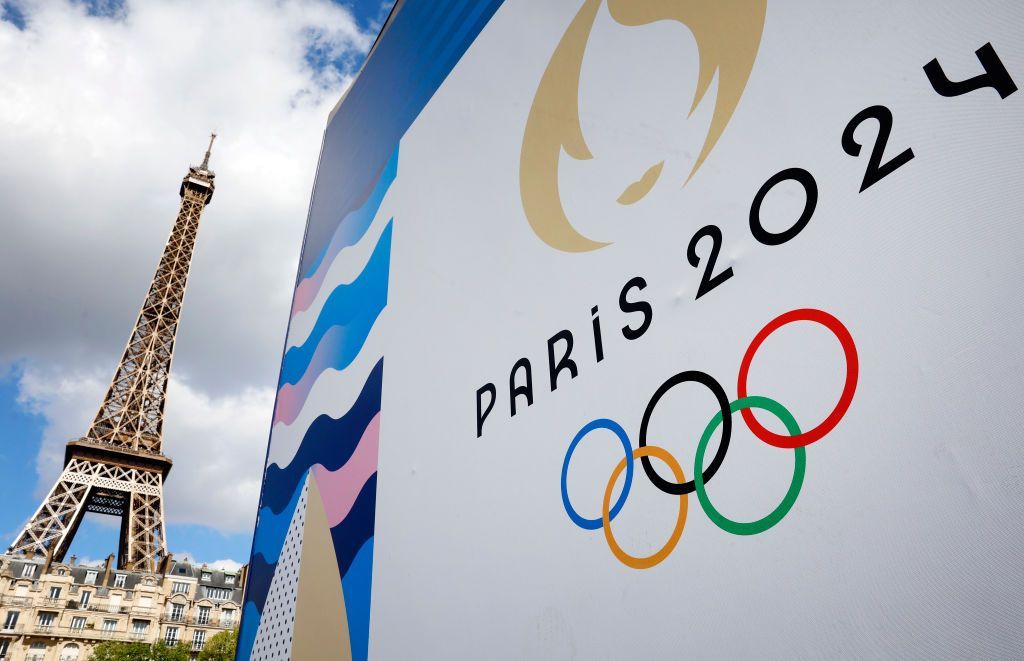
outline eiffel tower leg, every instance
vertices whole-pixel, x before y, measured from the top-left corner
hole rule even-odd
[[[163,536],[165,530],[161,489],[155,493],[133,492],[130,498],[130,504],[128,514],[128,530],[126,556],[120,563],[123,568],[131,570],[155,572],[160,561],[166,554],[166,548]],[[151,474],[146,477],[153,477],[160,483],[160,474]]]
[[[54,560],[61,561],[84,514],[92,482],[91,476],[80,471],[80,467],[75,461],[66,467],[41,505],[9,549],[10,553],[23,553],[28,556],[39,555],[45,556],[52,548]]]

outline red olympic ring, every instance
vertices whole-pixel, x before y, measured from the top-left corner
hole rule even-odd
[[[772,446],[789,449],[807,446],[819,440],[835,428],[847,411],[852,401],[858,380],[859,366],[855,343],[847,328],[835,317],[823,311],[815,309],[797,309],[785,313],[768,323],[754,338],[743,357],[739,370],[737,387],[738,397],[742,399],[748,396],[747,387],[748,372],[754,355],[763,342],[775,331],[789,323],[797,321],[812,321],[825,326],[837,337],[843,349],[847,366],[844,387],[838,402],[827,418],[816,427],[795,436],[787,436],[773,433],[759,423],[750,409],[741,410],[741,414],[750,431],[761,440]]]

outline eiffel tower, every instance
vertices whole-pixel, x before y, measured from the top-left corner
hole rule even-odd
[[[168,551],[162,488],[173,462],[162,451],[163,413],[177,327],[200,218],[214,191],[214,173],[209,167],[210,154],[216,134],[212,134],[202,165],[190,167],[180,186],[181,205],[172,230],[122,358],[105,397],[86,436],[67,443],[63,470],[51,491],[9,549],[9,553],[46,556],[57,562],[62,561],[86,512],[94,512],[117,516],[121,519],[117,567],[126,570],[155,572]]]

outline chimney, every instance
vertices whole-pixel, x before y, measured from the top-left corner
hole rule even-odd
[[[110,554],[107,558],[105,563],[104,574],[101,585],[105,586],[109,586],[109,580],[111,571],[111,567],[114,560],[114,555]]]
[[[40,573],[43,575],[49,574],[53,558],[54,547],[52,545],[48,550],[46,554],[42,572]]]
[[[71,554],[70,559],[70,566],[74,567],[76,564],[77,560],[77,556]]]
[[[248,570],[248,563],[240,568],[236,580],[236,587],[242,587],[242,598],[241,603],[245,604],[247,595],[248,587],[246,582]]]
[[[161,575],[166,577],[166,576],[171,570],[172,565],[173,561],[173,554],[167,553],[163,558],[161,562],[158,570]]]

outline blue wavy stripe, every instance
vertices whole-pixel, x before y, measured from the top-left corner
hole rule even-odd
[[[303,488],[301,479],[292,491],[289,499],[277,513],[273,512],[270,507],[265,506],[259,510],[257,527],[253,545],[252,556],[261,556],[269,563],[276,563],[282,547]]]
[[[372,535],[357,552],[347,572],[341,580],[344,594],[353,661],[366,661],[368,654],[369,628],[373,551],[373,539]]]
[[[337,349],[328,359],[330,364],[318,366],[319,372],[327,368],[342,369],[351,363],[363,345],[375,321],[386,304],[387,298],[392,222],[388,222],[369,261],[363,271],[352,283],[340,285],[331,292],[322,309],[310,335],[301,346],[293,347],[286,352],[282,366],[279,386],[298,383],[309,368],[317,347],[328,330],[334,327],[343,326],[344,330]]]
[[[299,270],[305,274],[336,231],[338,214],[356,208],[369,180],[373,180],[418,115],[500,5],[503,0],[406,0],[398,10],[328,125],[325,135],[308,219],[305,246]],[[458,23],[441,30],[440,24],[458,16]]]
[[[396,147],[382,169],[373,188],[365,193],[366,198],[361,207],[349,213],[341,220],[333,237],[307,269],[304,278],[308,278],[315,273],[329,253],[337,254],[343,248],[358,243],[370,226],[379,209],[384,197],[397,175],[399,147]]]
[[[261,618],[261,614],[252,603],[247,602],[244,607],[237,646],[235,659],[239,661],[246,661],[250,660],[253,645]]]
[[[365,542],[373,536],[376,497],[377,473],[374,473],[361,490],[347,517],[331,530],[331,534],[338,563],[340,575],[345,576],[348,572],[358,552],[363,546]]]
[[[366,428],[380,410],[384,358],[375,365],[354,404],[344,415],[336,420],[325,414],[319,416],[310,424],[291,462],[284,469],[273,463],[267,468],[264,485],[263,504],[273,512],[281,512],[312,465],[319,464],[329,471],[335,471],[348,461],[362,437]],[[262,511],[259,526],[263,526]]]

